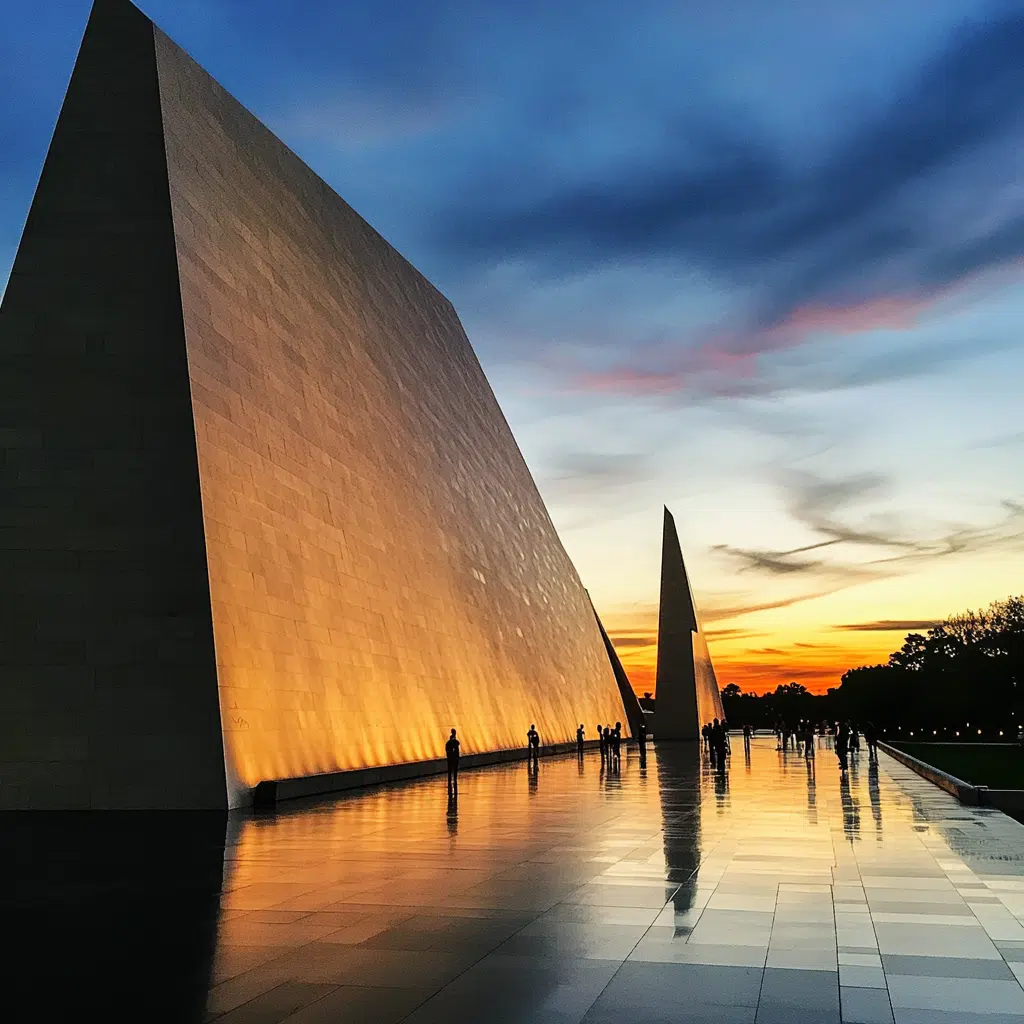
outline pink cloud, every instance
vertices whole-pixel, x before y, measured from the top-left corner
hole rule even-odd
[[[661,341],[634,348],[632,364],[614,366],[598,371],[569,373],[569,389],[575,391],[642,396],[654,396],[679,392],[700,377],[703,386],[715,392],[728,393],[733,385],[756,378],[760,356],[787,350],[802,344],[814,333],[855,334],[885,329],[908,330],[917,325],[922,315],[946,293],[941,292],[912,296],[891,296],[840,306],[808,306],[797,308],[774,326],[748,332],[712,331],[700,345]]]

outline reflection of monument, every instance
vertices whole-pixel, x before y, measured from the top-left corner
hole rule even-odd
[[[33,202],[0,316],[0,507],[5,511],[0,577],[5,633],[0,659],[5,741],[0,747],[0,805],[67,807],[219,807],[243,803],[259,781],[439,758],[450,727],[457,726],[465,754],[521,746],[526,725],[534,721],[546,744],[573,741],[578,723],[620,720],[624,707],[590,605],[451,304],[304,164],[126,0],[97,0]]]
[[[4,958],[3,1005],[24,1008],[23,1014],[7,1012],[7,1021],[30,1019],[29,1006],[37,1007],[45,1020],[203,1021],[225,881],[225,841],[232,826],[225,812],[84,815],[68,814],[5,814],[0,857],[0,876],[8,882],[0,888],[0,916],[10,940]]]
[[[696,875],[701,859],[701,830],[700,753],[697,745],[673,744],[659,747],[656,762],[658,785],[663,821],[663,844],[667,883],[682,883],[672,897],[674,914],[680,919],[674,923],[675,935],[687,934],[693,925],[684,917],[693,907]]]
[[[681,739],[698,740],[701,726],[716,717],[723,718],[721,701],[713,666],[703,634],[685,567],[673,517],[666,507],[664,514],[663,543],[656,680],[656,709],[654,733],[657,740]]]

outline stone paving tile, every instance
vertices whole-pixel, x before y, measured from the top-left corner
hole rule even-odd
[[[755,738],[749,758],[734,756],[725,780],[715,776],[685,744],[651,749],[645,769],[630,750],[619,774],[604,772],[597,756],[546,760],[535,778],[517,764],[464,773],[458,807],[448,808],[443,779],[342,796],[230,821],[225,857],[210,870],[206,902],[190,933],[178,921],[174,949],[159,956],[161,994],[172,1003],[176,980],[208,989],[205,1008],[176,1019],[229,1024],[306,1024],[342,1020],[384,1024],[474,1021],[586,1024],[678,1022],[821,1024],[842,1019],[853,1024],[993,1024],[1024,1019],[1024,827],[993,810],[967,808],[884,755],[877,769],[857,761],[841,785],[833,754],[823,748],[813,763],[776,750],[774,740]],[[118,890],[124,905],[153,902],[154,926],[133,944],[158,931],[163,905],[142,882],[138,890]],[[195,888],[186,863],[177,882]],[[114,901],[103,908],[106,916],[124,909]],[[178,948],[196,951],[186,964]]]

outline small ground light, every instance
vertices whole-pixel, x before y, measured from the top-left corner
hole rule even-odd
[[[959,731],[956,731],[955,734],[956,736],[960,736]]]
[[[937,730],[933,730],[933,735],[937,735]]]
[[[980,729],[977,730],[978,735],[980,735],[982,734],[982,730]]]
[[[999,732],[1000,737],[1004,735],[1004,733],[1001,729]]]

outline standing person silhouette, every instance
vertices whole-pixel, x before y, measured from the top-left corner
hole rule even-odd
[[[599,743],[600,755],[603,763],[606,754],[606,750],[604,734],[602,730],[602,727],[599,722],[596,728]]]
[[[453,798],[457,795],[458,783],[458,776],[460,753],[460,743],[457,737],[456,729],[452,728],[445,746],[447,765],[448,789],[449,797]]]
[[[877,732],[873,722],[870,721],[865,724],[863,732],[869,755],[869,764],[878,762],[877,737]]]
[[[746,754],[749,754],[750,750],[751,734],[751,728],[749,724],[744,724],[742,731],[743,732],[744,748]]]
[[[533,723],[531,725],[527,735],[528,743],[528,762],[532,761],[539,764],[539,735]]]
[[[577,752],[579,757],[582,758],[584,754],[584,742],[585,730],[583,724],[581,723],[578,728],[576,734]]]
[[[637,738],[639,750],[640,764],[641,768],[646,767],[646,752],[647,728],[645,719],[641,718],[638,728]]]
[[[617,722],[612,735],[612,743],[614,760],[617,768],[620,763],[622,732],[621,722]]]
[[[726,743],[724,731],[719,720],[715,718],[712,725],[710,737],[710,742],[712,750],[712,759],[719,773],[724,773],[726,768]]]
[[[835,750],[839,761],[841,776],[845,777],[848,770],[849,730],[848,724],[844,722],[839,726],[836,737],[835,744]]]

